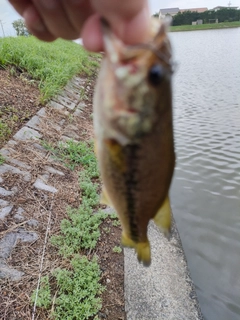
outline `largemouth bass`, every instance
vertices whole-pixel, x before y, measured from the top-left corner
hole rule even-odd
[[[95,91],[94,102],[94,123],[96,150],[103,185],[102,202],[114,207],[119,217],[122,228],[122,242],[123,246],[135,248],[139,262],[147,266],[151,263],[150,245],[147,234],[148,221],[152,218],[166,236],[170,233],[171,225],[171,211],[168,193],[173,173],[175,162],[172,117],[172,98],[171,87],[172,65],[171,48],[166,29],[165,23],[154,20],[149,31],[149,43],[131,46],[124,45],[112,32],[107,23],[103,19],[102,24],[105,52],[106,56],[103,60]]]

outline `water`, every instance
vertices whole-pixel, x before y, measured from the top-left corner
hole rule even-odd
[[[178,64],[176,74],[173,82],[175,139],[177,155],[177,165],[171,191],[172,206],[193,280],[196,286],[200,303],[205,319],[210,320],[240,320],[240,314],[240,28],[172,33],[170,35],[173,44],[175,60]]]

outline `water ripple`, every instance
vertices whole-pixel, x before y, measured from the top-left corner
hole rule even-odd
[[[175,142],[177,154],[177,163],[171,191],[172,206],[194,281],[197,285],[200,302],[206,320],[240,320],[240,280],[234,282],[233,278],[240,279],[240,231],[240,138],[240,61],[239,57],[240,39],[240,28],[228,30],[215,30],[199,32],[190,32],[171,34],[176,57],[178,58],[180,67],[173,81]]]

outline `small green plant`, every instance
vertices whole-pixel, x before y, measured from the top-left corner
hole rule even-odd
[[[118,246],[116,246],[113,248],[113,252],[116,253],[121,253],[122,252],[122,248]]]
[[[86,256],[75,255],[71,261],[72,270],[58,268],[54,270],[52,274],[53,280],[55,279],[57,287],[57,296],[55,300],[51,295],[50,285],[48,276],[42,277],[36,301],[36,289],[30,298],[33,305],[37,301],[36,306],[48,309],[54,304],[53,311],[51,314],[51,318],[58,320],[66,319],[73,320],[77,319],[86,320],[95,315],[101,308],[101,299],[99,295],[103,292],[104,288],[100,283],[100,269],[95,256],[90,262]]]
[[[58,296],[56,299],[55,304],[54,319],[59,320],[67,319],[72,320],[78,319],[85,320],[94,315],[101,309],[101,300],[98,296],[105,288],[99,283],[100,279],[100,269],[96,258],[89,262],[86,256],[81,257],[78,255],[72,259],[71,263],[73,270],[71,271],[64,269],[56,269],[53,274],[57,281],[58,291]]]
[[[98,185],[93,183],[92,182],[88,174],[87,175],[87,170],[85,171],[81,171],[79,174],[79,179],[80,187],[82,191],[82,204],[84,204],[87,206],[93,207],[99,204],[99,196],[97,192],[98,188]]]
[[[103,227],[103,231],[107,233],[107,234],[110,233],[111,229],[108,227]]]
[[[4,156],[3,158],[2,154],[0,154],[0,165],[2,165],[5,161]]]
[[[6,123],[3,123],[0,119],[0,139],[3,138],[4,138],[10,135],[11,133],[11,131],[9,127]]]
[[[39,291],[35,290],[31,296],[31,300],[32,304],[34,304],[36,300],[36,306],[40,307],[49,308],[51,304],[51,295],[50,288],[49,277],[47,276],[45,276],[41,278],[41,279]],[[36,298],[36,294],[37,296],[37,300]]]
[[[112,223],[113,227],[114,225],[115,227],[120,226],[120,222],[117,218],[117,220],[113,220]]]
[[[65,257],[71,256],[72,254],[77,253],[81,250],[88,249],[92,249],[95,247],[100,236],[99,226],[103,220],[106,216],[100,213],[93,214],[91,207],[84,204],[82,204],[78,210],[70,209],[68,213],[69,219],[64,219],[61,223],[61,234],[56,236],[51,236],[51,243],[59,248],[59,253]]]

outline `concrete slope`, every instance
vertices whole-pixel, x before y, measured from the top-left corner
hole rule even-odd
[[[191,280],[181,242],[175,223],[174,222],[172,237],[169,241],[163,236],[153,222],[149,225],[149,237],[151,245],[152,257],[152,263],[150,267],[146,268],[138,263],[136,255],[132,249],[124,249],[125,263],[125,308],[127,316],[127,320],[158,320],[162,319],[171,320],[198,320],[203,319],[192,280]]]

